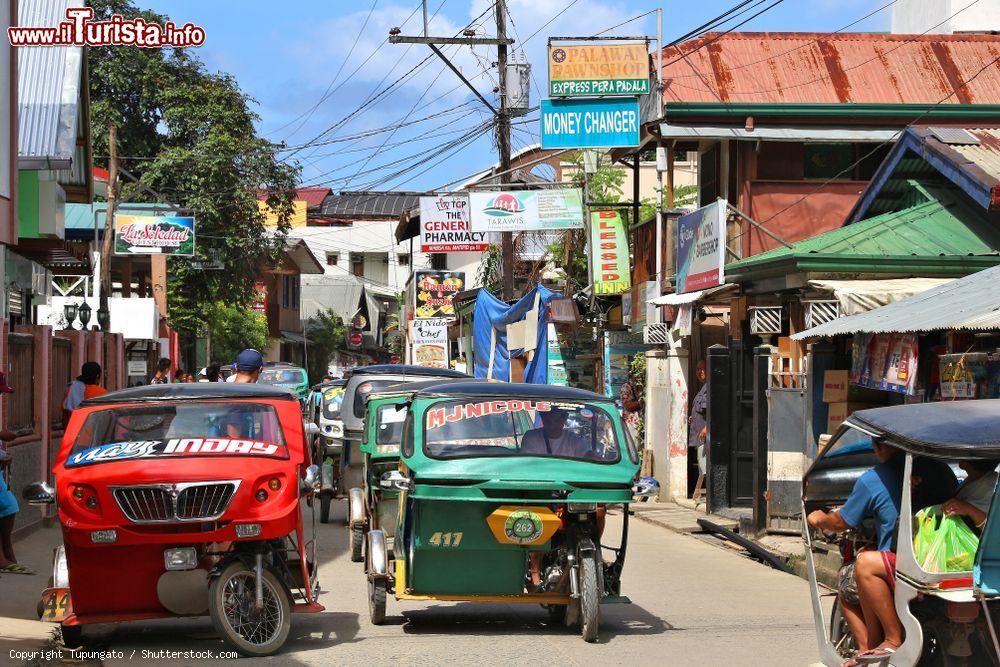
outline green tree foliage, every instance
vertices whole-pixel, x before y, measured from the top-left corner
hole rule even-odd
[[[588,259],[586,252],[586,234],[584,229],[570,230],[563,234],[561,239],[547,248],[556,264],[566,271],[568,288],[571,293],[587,287]],[[586,201],[615,203],[630,200],[631,193],[626,194],[623,188],[626,178],[626,172],[621,168],[602,160],[595,173],[588,175],[586,179],[587,188]],[[583,187],[585,178],[582,152],[570,153],[565,160],[569,166],[573,182]],[[655,205],[649,200],[642,200],[640,210],[640,220],[647,220],[655,214]],[[632,222],[633,210],[629,208],[617,209],[621,214],[627,228]]]
[[[346,335],[347,327],[339,315],[332,309],[325,309],[309,319],[305,322],[304,332],[308,340],[307,370],[310,383],[317,383],[327,374],[330,363],[333,359],[336,352],[344,348],[346,344]]]
[[[203,312],[206,327],[211,331],[212,349],[212,359],[224,364],[234,362],[240,351],[249,348],[264,351],[270,347],[269,333],[266,318],[248,307],[228,304],[221,302],[212,302],[205,305]]]
[[[257,136],[255,124],[259,117],[250,109],[254,101],[244,94],[229,74],[208,72],[193,50],[110,47],[90,47],[89,54],[92,133],[97,162],[107,162],[109,124],[116,124],[122,167],[150,187],[146,189],[122,178],[121,201],[158,201],[149,189],[159,192],[168,202],[195,212],[197,228],[196,258],[223,261],[224,271],[192,270],[189,258],[170,258],[168,272],[169,321],[174,328],[191,336],[207,327],[215,334],[209,304],[219,300],[243,309],[251,303],[254,281],[263,267],[274,265],[281,255],[298,169],[276,159],[276,145]],[[168,17],[139,9],[129,0],[92,0],[96,20],[107,20],[112,13],[164,23]],[[281,220],[276,233],[266,227],[258,207],[257,192],[267,191],[269,204]]]

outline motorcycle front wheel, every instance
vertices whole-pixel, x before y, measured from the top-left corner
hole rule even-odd
[[[290,628],[290,602],[287,592],[275,575],[267,569],[263,570],[262,593],[263,604],[260,609],[255,608],[255,573],[242,562],[234,562],[225,568],[220,575],[213,580],[209,588],[209,611],[213,624],[223,640],[242,654],[248,656],[266,656],[277,652],[286,641]]]

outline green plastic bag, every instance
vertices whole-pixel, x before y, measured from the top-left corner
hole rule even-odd
[[[980,540],[961,517],[944,516],[939,506],[933,506],[917,512],[917,531],[914,540],[914,551],[918,563],[924,571],[932,573],[971,571]]]

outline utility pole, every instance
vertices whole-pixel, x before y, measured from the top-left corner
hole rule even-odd
[[[498,179],[501,186],[510,183],[510,155],[511,135],[510,114],[506,90],[508,46],[514,42],[506,35],[506,0],[496,0],[495,7],[497,34],[495,38],[475,36],[473,30],[466,30],[462,37],[430,37],[428,33],[426,0],[423,0],[424,30],[422,36],[402,36],[398,27],[390,30],[389,43],[426,44],[462,81],[495,116],[497,125],[497,140],[499,156],[499,170]],[[475,45],[491,45],[497,47],[497,53],[499,108],[493,106],[447,58],[437,46],[450,44]],[[514,275],[513,232],[502,232],[501,237],[503,288],[503,299],[513,299]]]
[[[510,115],[508,111],[507,88],[507,60],[505,0],[496,0],[495,7],[498,43],[497,47],[498,57],[499,109],[497,116],[497,140],[499,156],[499,181],[502,187],[510,182],[511,157],[510,153],[511,135]],[[508,231],[501,234],[503,293],[504,300],[512,300],[514,291],[514,262],[513,233]]]
[[[117,146],[117,131],[113,121],[109,126],[109,176],[106,217],[105,226],[100,258],[101,266],[99,307],[98,312],[102,330],[107,331],[109,312],[109,297],[111,290],[111,273],[110,260],[112,253],[114,238],[114,221],[118,195],[118,169]],[[102,311],[107,315],[101,316]]]

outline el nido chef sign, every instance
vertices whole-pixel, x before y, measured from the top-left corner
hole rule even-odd
[[[594,295],[613,295],[628,292],[631,288],[628,244],[623,221],[619,213],[615,211],[597,211],[591,213],[592,235],[591,263],[594,280]]]
[[[480,252],[488,248],[487,236],[485,232],[471,231],[469,213],[469,199],[463,196],[420,197],[420,242],[421,252],[430,253],[453,252]]]
[[[115,236],[114,254],[119,255],[156,254],[167,254],[177,256],[193,256],[195,247],[195,217],[165,216],[116,215],[114,220]]]
[[[645,43],[621,44],[549,45],[549,93],[551,97],[612,95],[646,95],[649,91],[649,57]]]

